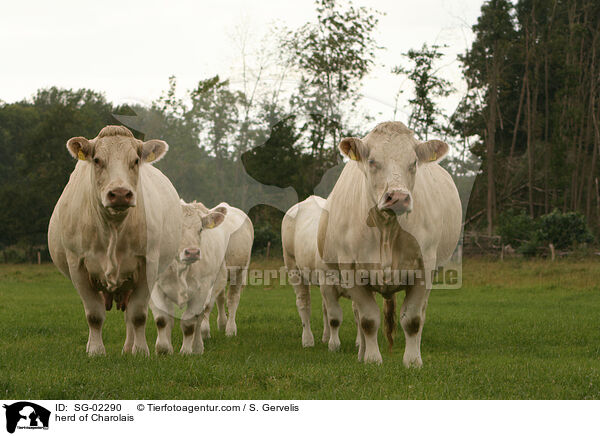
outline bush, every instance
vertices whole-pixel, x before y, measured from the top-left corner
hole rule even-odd
[[[498,219],[498,226],[497,231],[502,238],[502,242],[505,246],[509,244],[516,249],[531,242],[534,237],[536,229],[536,223],[530,216],[523,211],[517,214],[514,210],[510,210],[501,214]]]
[[[265,223],[255,229],[254,234],[253,254],[265,254],[268,242],[271,242],[271,251],[275,250],[279,250],[281,246],[281,240],[279,231],[275,231],[269,223]]]
[[[574,248],[579,244],[592,242],[593,237],[585,222],[584,218],[581,214],[574,212],[563,213],[555,209],[552,213],[541,216],[538,220],[537,239],[542,243],[548,244],[552,243],[556,249],[569,249]]]

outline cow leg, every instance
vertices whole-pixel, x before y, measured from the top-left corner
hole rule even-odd
[[[350,296],[354,303],[359,315],[359,327],[361,330],[361,337],[359,346],[358,359],[367,362],[382,363],[382,358],[378,347],[377,334],[380,323],[380,311],[373,293],[362,287],[355,287],[350,290]]]
[[[420,347],[422,330],[424,325],[426,308],[429,294],[429,290],[422,284],[415,284],[407,289],[405,298],[400,311],[400,323],[404,332],[406,344],[403,358],[403,362],[406,367],[422,367],[422,361]]]
[[[201,334],[203,339],[207,339],[211,337],[210,330],[210,315],[212,311],[217,298],[216,294],[212,292],[210,298],[205,308],[204,313],[202,317],[201,324]]]
[[[216,297],[217,311],[217,326],[220,331],[224,331],[226,327],[228,319],[225,307],[225,289],[221,289],[223,290],[219,291]]]
[[[79,266],[70,270],[70,276],[75,287],[78,292],[83,303],[89,330],[88,341],[86,347],[87,355],[105,355],[105,349],[102,338],[102,328],[106,315],[104,299],[100,293],[92,289],[87,271]]]
[[[358,308],[357,308],[355,303],[353,301],[352,303],[352,307],[355,319],[356,329],[357,327],[357,332],[355,342],[355,346],[361,348],[361,342],[364,349],[364,336],[361,335],[361,330],[360,328]],[[363,359],[358,359],[361,360]]]
[[[339,337],[339,331],[343,318],[343,313],[340,305],[339,304],[339,295],[335,287],[331,285],[322,285],[321,288],[322,294],[326,304],[328,322],[330,329],[330,334],[328,346],[330,351],[334,351],[338,350],[341,344]]]
[[[152,298],[150,301],[150,305],[157,328],[157,338],[155,346],[155,350],[156,354],[173,354],[173,349],[171,341],[172,334],[172,330],[174,323],[174,319],[171,313],[172,305],[166,301],[166,299],[163,293],[155,288]]]
[[[244,285],[244,278],[245,270],[238,269],[235,273],[236,275],[235,281],[230,281],[227,299],[228,318],[225,332],[227,336],[233,336],[237,335],[236,314],[238,308],[241,295]]]
[[[150,297],[145,268],[141,268],[139,275],[139,282],[137,286],[130,295],[125,312],[125,317],[128,334],[123,349],[123,353],[130,352],[133,354],[141,353],[149,356],[149,351],[146,340],[145,329],[147,319],[148,305]],[[131,337],[130,337],[132,331],[133,335],[133,344],[130,349]]]
[[[324,296],[321,293],[322,299],[323,321],[323,328],[322,341],[323,343],[327,343],[329,342],[330,334],[330,328],[328,318],[327,308]]]
[[[183,342],[179,353],[183,355],[192,354],[203,354],[204,348],[201,331],[198,335],[196,330],[197,324],[201,324],[204,314],[204,309],[205,305],[201,293],[196,293],[188,302],[188,306],[181,319],[180,324],[183,335]]]
[[[297,310],[301,320],[302,326],[302,347],[310,347],[314,346],[314,338],[311,329],[310,321],[311,313],[311,303],[310,286],[307,284],[302,282],[305,279],[300,275],[301,282],[297,284],[293,286],[296,296],[296,302]]]

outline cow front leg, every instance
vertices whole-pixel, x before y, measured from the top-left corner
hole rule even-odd
[[[400,311],[400,323],[403,329],[405,337],[405,350],[403,358],[403,364],[407,367],[422,367],[422,361],[420,348],[422,331],[425,320],[426,307],[429,295],[429,291],[424,284],[415,284],[407,289],[405,298]]]
[[[149,351],[146,339],[145,330],[147,318],[148,306],[150,295],[146,279],[145,271],[140,272],[140,281],[137,287],[131,293],[127,302],[125,313],[125,319],[127,326],[128,337],[126,339],[123,349],[123,353],[131,352],[133,354],[141,353],[149,356]],[[131,345],[131,332],[133,335],[133,345]]]
[[[339,337],[339,331],[343,318],[343,313],[339,301],[339,295],[336,288],[331,285],[321,285],[321,291],[326,304],[328,322],[330,330],[330,334],[328,348],[330,351],[334,351],[338,350],[341,344]]]
[[[197,327],[201,324],[204,317],[204,300],[201,295],[197,294],[188,301],[188,306],[181,319],[180,324],[183,335],[183,342],[179,353],[183,355],[194,354],[202,354],[204,350],[202,336],[201,332],[197,332]]]
[[[155,345],[155,350],[156,354],[173,354],[173,348],[171,340],[172,336],[172,330],[174,323],[174,318],[172,315],[172,305],[166,299],[163,293],[155,288],[154,292],[150,301],[150,305],[156,326],[157,326],[157,337]]]
[[[217,296],[215,293],[211,293],[210,298],[204,310],[201,322],[201,327],[200,331],[203,339],[208,339],[211,337],[210,328],[210,315],[212,311],[217,298]]]
[[[372,362],[380,364],[382,361],[382,357],[378,347],[377,334],[380,323],[380,311],[373,293],[362,287],[355,287],[350,290],[350,296],[353,301],[358,312],[360,333],[361,335],[358,354],[358,359],[367,363]]]
[[[102,338],[102,328],[106,315],[105,305],[104,300],[100,293],[92,289],[87,271],[81,265],[69,271],[73,283],[83,303],[89,330],[88,339],[86,350],[89,356],[106,354]]]

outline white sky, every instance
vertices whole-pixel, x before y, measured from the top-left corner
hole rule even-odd
[[[240,55],[233,36],[240,26],[250,32],[250,43],[257,49],[262,38],[269,33],[272,24],[296,28],[315,17],[313,0],[280,1],[275,0],[253,1],[231,0],[196,1],[112,1],[32,1],[22,0],[0,2],[0,100],[12,102],[31,97],[40,87],[90,88],[104,93],[112,103],[151,103],[167,88],[169,75],[177,75],[179,89],[190,89],[200,80],[218,74],[225,79],[240,70]],[[354,0],[355,5],[368,6],[386,13],[380,20],[376,35],[377,44],[386,49],[378,51],[375,69],[366,80],[363,91],[368,109],[378,122],[392,118],[395,95],[401,85],[406,89],[400,104],[398,120],[406,121],[407,110],[403,105],[411,93],[401,78],[390,73],[392,67],[402,61],[401,54],[412,48],[420,48],[424,42],[450,45],[440,71],[459,91],[442,104],[449,113],[453,110],[465,88],[455,55],[464,52],[472,40],[470,26],[475,23],[483,0]]]

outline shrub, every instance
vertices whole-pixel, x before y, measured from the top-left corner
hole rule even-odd
[[[254,235],[253,254],[265,254],[268,242],[271,241],[271,250],[275,249],[276,250],[280,249],[281,245],[280,231],[275,231],[269,223],[265,223],[255,228]]]
[[[584,218],[581,214],[574,212],[563,213],[555,209],[554,211],[546,215],[541,216],[538,220],[536,238],[542,243],[548,244],[552,243],[556,249],[565,249],[574,248],[579,244],[592,242],[593,237],[585,222]]]
[[[512,210],[508,210],[500,215],[498,219],[498,226],[497,230],[502,239],[502,243],[506,245],[509,244],[516,249],[523,245],[526,245],[534,239],[536,228],[536,223],[530,216],[523,211],[517,213]]]

